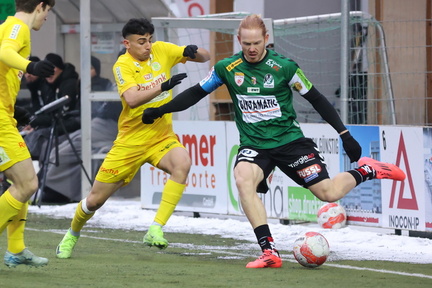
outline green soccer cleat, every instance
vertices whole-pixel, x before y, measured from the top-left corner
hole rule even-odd
[[[146,245],[151,247],[154,246],[160,249],[164,249],[168,247],[168,242],[163,236],[163,234],[162,227],[157,225],[151,225],[148,231],[144,237],[143,242]]]
[[[62,240],[59,244],[56,249],[56,257],[61,259],[65,259],[70,258],[73,250],[79,238],[79,236],[74,236],[70,233],[69,229],[66,234],[64,236]]]
[[[40,267],[44,266],[48,264],[48,259],[34,255],[33,253],[26,248],[21,252],[19,253],[12,253],[8,251],[5,253],[4,258],[4,264],[9,267],[13,268],[19,265],[26,265],[36,267]]]

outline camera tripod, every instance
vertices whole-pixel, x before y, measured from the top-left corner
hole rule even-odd
[[[49,136],[47,145],[45,148],[45,152],[41,166],[39,174],[40,183],[39,188],[35,194],[33,200],[31,204],[41,206],[42,198],[46,184],[48,169],[49,164],[59,165],[59,150],[58,129],[61,128],[68,142],[71,147],[74,154],[86,176],[86,177],[91,185],[92,181],[90,177],[83,164],[83,162],[74,145],[67,131],[63,122],[63,111],[59,109],[48,113],[51,117],[51,123]],[[55,159],[54,163],[50,162],[50,156],[52,149],[54,149],[55,155]]]

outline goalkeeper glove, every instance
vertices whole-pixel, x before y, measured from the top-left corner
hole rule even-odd
[[[349,132],[350,131],[348,131],[341,135],[340,136],[343,142],[343,147],[347,154],[350,159],[351,163],[358,161],[361,156],[362,152],[362,149],[358,142],[353,138]]]
[[[187,45],[184,50],[183,55],[183,56],[188,57],[192,59],[195,59],[196,57],[195,53],[197,53],[198,47],[195,45]]]
[[[27,73],[37,76],[44,77],[42,78],[48,77],[54,74],[54,65],[50,62],[46,60],[42,60],[40,61],[33,61],[29,63],[26,69]]]
[[[173,76],[169,79],[161,84],[161,88],[162,92],[170,90],[177,85],[181,83],[181,79],[182,80],[187,77],[187,74],[185,73],[181,73]]]

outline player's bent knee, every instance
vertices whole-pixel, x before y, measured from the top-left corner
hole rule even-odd
[[[26,182],[13,184],[16,186],[16,190],[17,190],[21,193],[24,198],[29,198],[37,191],[38,187],[38,182],[37,178],[33,178],[35,179]]]
[[[33,194],[33,193],[37,191],[38,187],[38,178],[36,177],[31,181],[29,183],[29,193]]]

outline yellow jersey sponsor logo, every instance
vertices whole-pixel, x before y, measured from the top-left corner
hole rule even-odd
[[[175,141],[173,141],[171,142],[164,147],[164,148],[159,151],[160,152],[162,152],[168,149],[172,146],[176,144],[178,142]]]
[[[124,80],[121,73],[121,69],[120,67],[116,67],[115,70],[117,79],[118,79],[120,85],[123,85],[125,81]]]
[[[155,71],[159,71],[161,68],[162,67],[161,64],[157,62],[153,62],[151,65],[152,69]]]
[[[151,82],[143,83],[139,83],[138,86],[138,90],[149,90],[166,81],[167,81],[167,78],[165,74],[161,74],[152,81]]]
[[[115,169],[108,169],[101,166],[100,168],[100,172],[102,172],[113,175],[118,175],[119,173],[119,171]]]
[[[11,32],[9,36],[10,39],[17,39],[17,37],[19,33],[21,26],[22,25],[17,24],[16,23],[13,27]]]
[[[11,160],[10,158],[4,149],[5,148],[0,147],[0,164],[4,164],[10,161]]]

